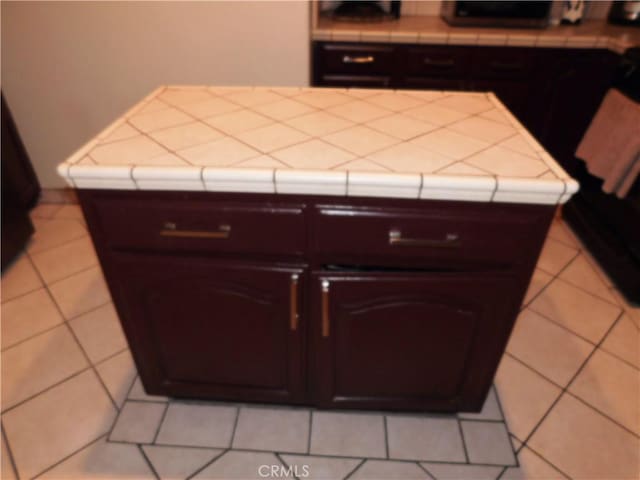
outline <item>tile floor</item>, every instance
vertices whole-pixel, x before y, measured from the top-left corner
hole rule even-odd
[[[2,478],[95,479],[259,478],[258,465],[284,465],[297,468],[298,478],[441,479],[637,479],[640,475],[640,396],[640,307],[627,304],[565,225],[561,221],[554,222],[511,339],[496,376],[496,386],[481,414],[451,416],[386,414],[375,412],[326,412],[297,408],[176,401],[144,394],[107,291],[79,209],[72,205],[40,205],[31,212],[37,230],[25,253],[2,274]]]

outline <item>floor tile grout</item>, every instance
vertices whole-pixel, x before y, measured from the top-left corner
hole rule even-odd
[[[103,433],[98,436],[86,444],[67,455],[53,464],[36,474],[32,479],[35,479],[39,477],[53,469],[75,455],[85,449],[101,440],[107,434]]]
[[[4,444],[8,455],[9,461],[9,465],[13,472],[16,479],[20,479],[19,478],[17,467],[13,453],[8,440],[8,437],[5,432],[4,425],[0,423],[0,434],[2,437],[2,441]]]
[[[423,466],[421,462],[417,462],[418,467],[424,471],[428,476],[431,479],[436,480],[436,477],[424,466]]]
[[[155,444],[164,422],[169,408],[171,404],[167,401],[159,422],[155,432],[151,444]]]
[[[160,476],[158,473],[142,447],[143,446],[138,444],[137,447],[139,451],[149,468],[152,473],[157,480],[160,480]]]
[[[564,394],[568,395],[579,401],[600,415],[637,438],[640,438],[639,435],[595,407],[576,395],[569,391],[569,388],[573,382],[580,374],[586,365],[617,322],[621,318],[622,314],[621,312],[609,328],[601,340],[589,354],[575,373],[564,387],[559,385],[555,382],[539,372],[534,368],[511,354],[507,352],[505,354],[513,358],[526,367],[561,389],[561,393],[552,404],[547,411],[529,434],[523,443],[526,447],[530,440]]]
[[[48,246],[44,248],[33,251],[33,249],[28,246],[24,248],[24,253],[31,257],[46,253],[52,250],[64,247],[71,243],[75,242],[79,240],[87,238],[91,241],[91,237],[85,227],[85,232],[77,236],[64,240],[64,242],[57,244]]]
[[[56,300],[51,299],[51,295],[48,296],[56,308],[56,309],[61,316],[62,321],[58,324],[51,326],[44,330],[38,332],[17,342],[3,348],[2,353],[12,349],[24,343],[59,327],[82,316],[95,311],[111,303],[111,300],[80,314],[74,316],[67,319],[63,316],[55,301]],[[105,359],[101,359],[93,363],[97,364],[101,363]],[[115,353],[120,353],[122,350],[119,351]],[[47,288],[42,288],[45,290]]]
[[[189,480],[191,479],[210,466],[223,456],[231,450],[229,449],[222,449],[222,451],[208,462],[187,477],[186,478],[185,480]]]
[[[468,451],[466,444],[466,440],[462,427],[461,419],[456,416],[457,425],[463,449],[463,451],[466,463],[469,464],[470,462]]]
[[[343,477],[343,480],[347,480],[349,479],[366,463],[367,459],[362,459],[356,466],[355,468],[350,471],[347,475]]]
[[[119,412],[119,407],[109,391],[83,346],[79,340],[75,332],[68,322],[66,320],[64,324],[73,338],[92,371],[117,412]],[[48,285],[45,284],[45,288],[51,300],[57,309],[62,318],[66,318],[61,308],[50,290]],[[38,270],[37,272],[43,282],[44,280]],[[29,260],[35,268],[33,261],[30,257]]]

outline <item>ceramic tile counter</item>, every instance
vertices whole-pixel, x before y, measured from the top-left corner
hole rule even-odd
[[[552,48],[596,48],[609,49],[621,54],[629,47],[640,45],[640,33],[639,28],[611,25],[601,20],[587,20],[578,26],[569,26],[565,25],[551,26],[545,29],[521,29],[462,27],[452,27],[439,17],[421,16],[411,16],[392,21],[364,24],[360,23],[336,22],[321,16],[312,32],[312,40],[331,41],[436,44],[497,46],[543,47]]]
[[[579,187],[492,93],[357,89],[170,86],[158,88],[57,167],[59,173],[76,189],[101,189],[239,192],[409,198],[543,204],[565,203]]]

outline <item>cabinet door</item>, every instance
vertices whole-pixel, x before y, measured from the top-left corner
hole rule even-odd
[[[143,382],[149,393],[168,395],[292,402],[300,400],[303,393],[303,343],[305,324],[297,309],[302,303],[303,269],[294,267],[266,267],[248,264],[216,261],[195,257],[130,255],[118,253],[110,260],[107,275],[117,307]]]
[[[346,274],[315,273],[311,284],[314,309],[313,334],[316,353],[313,383],[314,394],[322,407],[380,408],[384,409],[479,410],[484,402],[517,312],[517,300],[512,287],[515,283],[509,274],[487,273]]]

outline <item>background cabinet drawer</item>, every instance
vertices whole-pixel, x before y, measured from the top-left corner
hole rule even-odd
[[[460,209],[424,210],[363,209],[318,208],[313,227],[314,248],[321,254],[324,262],[341,265],[348,264],[367,265],[429,267],[446,269],[465,268],[472,266],[485,266],[514,265],[528,259],[538,240],[536,233],[546,220],[539,216],[535,222],[530,216],[523,218],[514,211],[496,208],[474,208],[467,205],[464,212]]]
[[[306,243],[305,223],[302,207],[295,205],[288,206],[284,205],[273,206],[262,204],[185,200],[181,201],[141,200],[134,203],[127,199],[97,198],[94,204],[99,231],[110,248],[169,251],[208,252],[249,252],[261,254],[303,254]]]
[[[394,48],[390,46],[383,46],[348,44],[332,44],[323,46],[320,53],[323,71],[332,74],[336,73],[365,75],[382,74],[391,75],[394,68]]]
[[[509,47],[507,48],[486,48],[478,49],[473,56],[471,67],[471,73],[473,78],[488,78],[505,79],[526,78],[532,73],[534,66],[534,61],[533,54],[527,49]]]
[[[430,77],[433,76],[461,77],[467,73],[471,55],[471,51],[467,48],[445,47],[409,47],[407,51],[407,60],[406,71],[411,76],[421,75]]]

